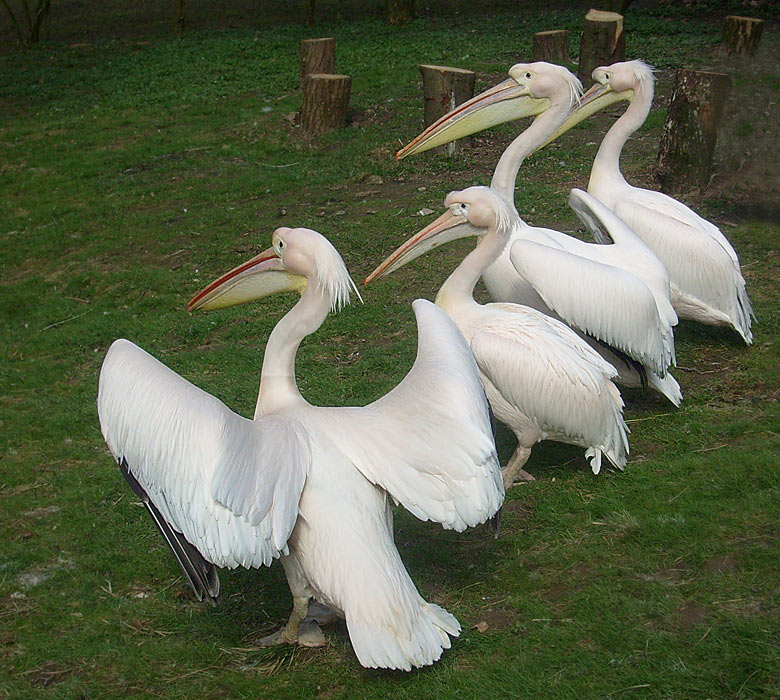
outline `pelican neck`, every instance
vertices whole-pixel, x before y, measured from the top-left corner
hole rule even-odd
[[[327,316],[331,305],[331,299],[315,284],[309,283],[296,304],[276,325],[269,336],[263,360],[258,398],[255,413],[255,420],[263,415],[297,402],[305,401],[299,391],[295,376],[295,361],[299,345],[304,338],[317,330]]]

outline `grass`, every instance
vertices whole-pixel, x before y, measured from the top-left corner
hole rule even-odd
[[[102,441],[94,405],[101,357],[114,337],[128,337],[242,414],[252,414],[264,341],[292,297],[203,315],[186,315],[185,302],[209,280],[267,246],[272,230],[279,225],[311,225],[335,242],[357,281],[429,218],[416,215],[423,206],[437,210],[448,189],[487,181],[498,154],[518,126],[506,125],[478,138],[452,159],[437,155],[395,164],[391,153],[420,129],[417,63],[444,63],[478,70],[478,90],[496,81],[516,58],[529,53],[531,32],[548,28],[553,18],[532,10],[518,16],[500,3],[489,16],[428,14],[402,29],[388,29],[375,15],[307,30],[295,24],[105,42],[46,43],[26,53],[0,55],[0,237],[2,348],[0,367],[0,698],[158,697],[347,698],[760,698],[780,694],[776,671],[780,659],[778,562],[778,400],[777,223],[753,206],[763,193],[731,186],[730,154],[771,122],[747,113],[720,155],[710,196],[690,201],[721,225],[739,253],[759,320],[754,346],[746,348],[729,332],[682,323],[675,334],[684,405],[677,411],[653,396],[625,391],[632,453],[626,473],[589,474],[579,450],[546,442],[535,448],[529,467],[539,480],[510,492],[498,541],[485,529],[453,534],[397,511],[396,539],[406,565],[425,598],[441,603],[461,620],[464,632],[436,666],[409,674],[368,671],[358,665],[343,628],[329,630],[325,649],[257,651],[256,641],[285,621],[291,600],[281,568],[223,573],[224,604],[214,610],[195,603],[153,528],[121,478]],[[297,373],[304,396],[317,405],[362,405],[385,393],[403,377],[413,358],[416,333],[409,303],[416,295],[430,298],[469,244],[432,253],[364,292],[365,302],[334,315],[300,349]],[[297,110],[297,41],[312,34],[337,37],[338,69],[353,75],[353,125],[312,145],[283,116]],[[584,186],[595,146],[612,117],[603,114],[524,164],[517,201],[529,221],[577,230],[564,196],[572,185]],[[670,20],[660,13],[631,8],[629,51],[661,67],[659,105],[666,103],[675,66],[713,66],[720,27],[705,18]],[[626,150],[623,169],[631,181],[647,182],[664,115],[658,108]],[[759,74],[761,95],[776,103],[778,83],[772,71]],[[580,10],[559,10],[556,25],[579,30]],[[498,443],[505,460],[514,443],[503,428]]]

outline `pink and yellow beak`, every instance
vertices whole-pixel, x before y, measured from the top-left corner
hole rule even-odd
[[[550,143],[584,120],[605,108],[622,100],[631,100],[634,95],[634,90],[630,89],[618,92],[613,89],[610,84],[597,82],[584,94],[578,104],[573,105],[567,118],[550,138],[538,150]]]
[[[187,307],[188,311],[220,309],[244,303],[285,291],[302,291],[306,285],[306,278],[286,271],[279,256],[273,248],[269,248],[221,276],[205,287],[190,300]]]
[[[444,243],[471,235],[476,235],[480,232],[469,223],[464,215],[454,213],[448,209],[445,213],[410,238],[380,264],[364,281],[365,285],[394,271],[420,256]]]
[[[513,78],[509,78],[460,105],[433,123],[407,145],[396,153],[396,159],[401,159],[409,155],[425,151],[505,122],[540,114],[550,107],[550,101],[546,98],[535,98],[529,95],[527,86],[519,85]]]

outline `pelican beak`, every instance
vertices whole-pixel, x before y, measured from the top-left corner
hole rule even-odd
[[[509,78],[460,105],[433,123],[407,145],[396,153],[397,160],[450,142],[505,122],[540,114],[550,107],[550,101],[546,98],[535,98],[529,95],[527,86],[518,84],[513,78]]]
[[[420,256],[444,243],[471,235],[477,235],[480,231],[470,224],[464,215],[455,214],[448,210],[426,227],[410,238],[380,264],[364,281],[365,285],[396,270]]]
[[[617,92],[607,83],[596,83],[583,95],[578,104],[573,105],[567,118],[550,138],[538,150],[550,143],[587,118],[599,111],[621,100],[631,100],[635,94],[633,89]]]
[[[188,303],[187,310],[191,312],[197,310],[214,310],[236,305],[285,291],[302,291],[306,285],[306,278],[286,271],[281,260],[273,248],[269,248],[261,253],[219,277],[201,290]]]

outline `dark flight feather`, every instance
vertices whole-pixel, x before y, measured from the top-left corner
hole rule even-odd
[[[119,463],[120,470],[134,492],[144,504],[180,566],[185,576],[199,601],[205,599],[212,605],[216,605],[220,590],[220,584],[216,566],[206,560],[196,548],[182,534],[171,527],[151,500],[143,487],[131,472],[124,457]]]

